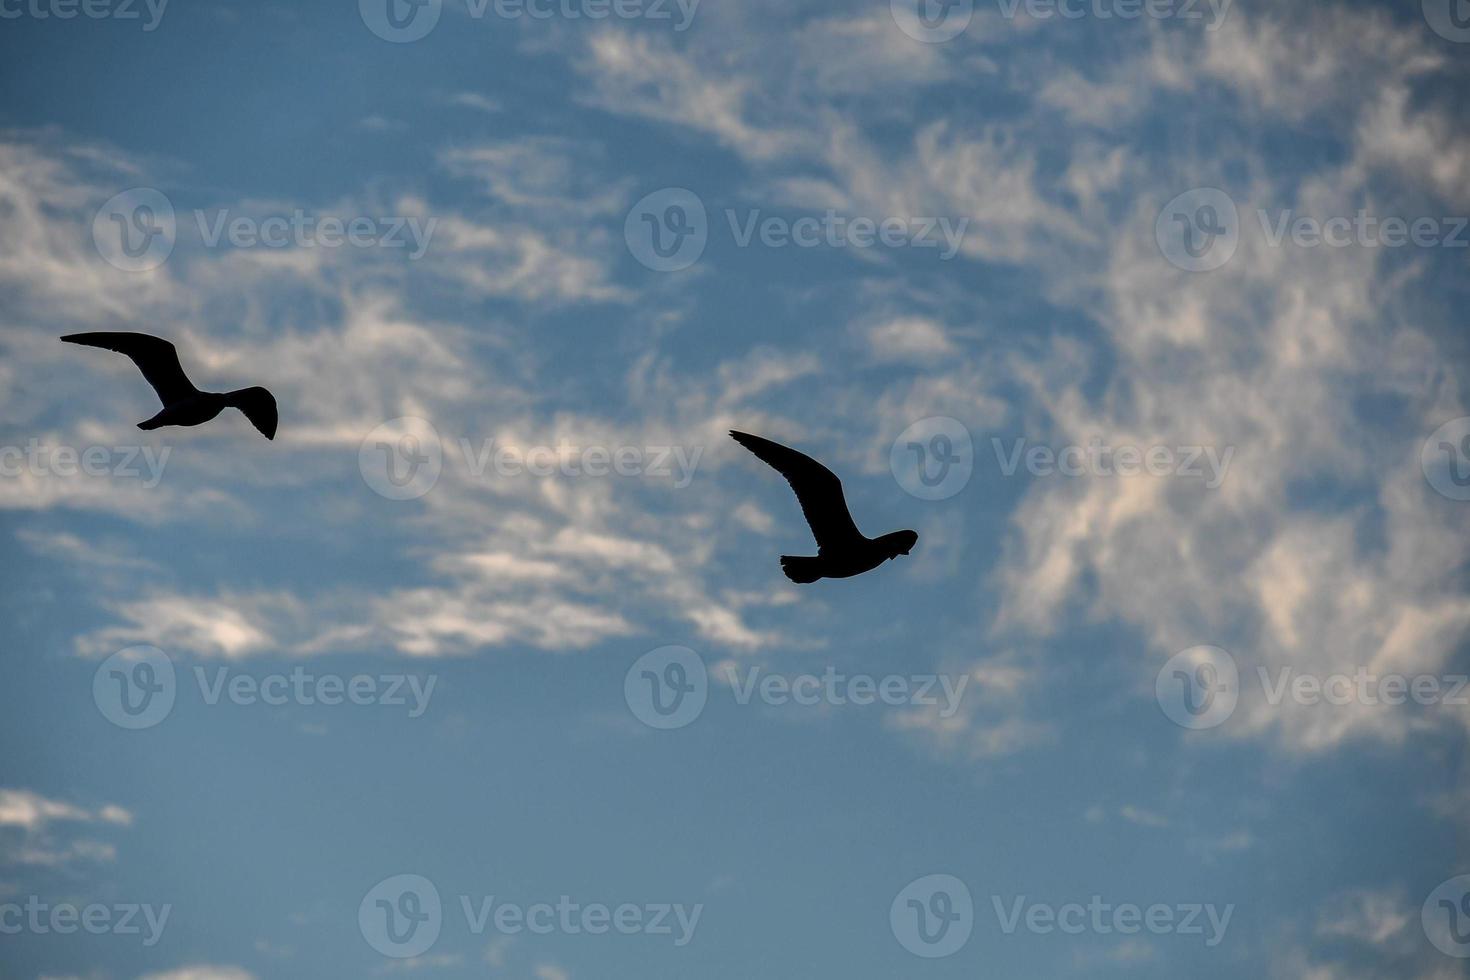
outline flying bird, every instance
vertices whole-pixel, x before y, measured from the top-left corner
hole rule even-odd
[[[780,563],[785,574],[793,582],[805,584],[824,578],[845,578],[862,574],[901,554],[906,556],[916,544],[919,535],[911,530],[891,532],[875,539],[866,538],[857,528],[848,509],[839,478],[823,465],[805,454],[760,437],[732,430],[730,436],[781,474],[792,487],[818,546],[817,556],[780,556]]]
[[[211,420],[227,407],[238,408],[254,426],[269,439],[274,439],[278,422],[277,404],[270,392],[262,387],[251,387],[222,393],[199,391],[183,372],[174,344],[163,339],[135,332],[89,332],[60,337],[63,342],[101,348],[124,354],[132,360],[159,396],[164,408],[153,417],[137,425],[139,429],[150,430],[165,426],[195,426]]]

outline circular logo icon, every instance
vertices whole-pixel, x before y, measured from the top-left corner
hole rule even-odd
[[[360,903],[358,918],[361,933],[370,946],[383,955],[395,958],[409,958],[422,955],[437,941],[442,925],[441,900],[436,888],[426,877],[413,874],[400,874],[385,879],[369,890]]]
[[[1238,212],[1233,201],[1224,191],[1213,188],[1197,188],[1180,195],[1166,205],[1156,220],[1156,239],[1162,255],[1172,264],[1181,269],[1193,272],[1208,272],[1224,266],[1234,255],[1239,243],[1240,230]]]
[[[93,678],[93,698],[101,714],[115,725],[125,729],[135,730],[153,727],[163,721],[170,713],[175,702],[177,690],[176,674],[172,661],[164,652],[153,646],[141,645],[126,648],[111,655],[100,664]]]
[[[662,730],[682,728],[693,722],[703,711],[708,697],[708,678],[704,662],[694,650],[680,646],[664,646],[646,653],[636,660],[625,675],[624,690],[625,701],[635,717],[650,727]]]
[[[1165,715],[1176,724],[1189,729],[1210,729],[1224,723],[1234,713],[1239,697],[1238,670],[1233,657],[1226,650],[1211,646],[1197,646],[1176,654],[1167,661],[1156,677],[1156,698]]]
[[[918,498],[931,501],[947,499],[961,492],[969,482],[973,472],[974,454],[971,436],[964,424],[950,417],[931,417],[919,421],[905,429],[893,443],[890,453],[890,468],[896,480],[905,491]]]
[[[1435,33],[1448,40],[1458,43],[1470,43],[1470,0],[1423,0],[1423,13],[1430,27]]]
[[[1432,488],[1444,497],[1459,501],[1470,501],[1470,417],[1463,417],[1448,422],[1435,431],[1424,444],[1421,451],[1421,465],[1425,476]]]
[[[422,39],[438,24],[442,10],[442,0],[359,0],[359,11],[361,18],[370,31],[384,40],[396,43],[406,43]]]
[[[1425,933],[1433,945],[1446,955],[1457,958],[1470,958],[1470,875],[1461,875],[1443,882],[1428,896],[1421,909],[1421,920]]]
[[[387,421],[373,429],[361,443],[359,453],[359,469],[367,485],[382,497],[393,500],[417,499],[428,493],[437,482],[442,470],[443,450],[437,431],[426,419],[404,416]]]
[[[970,24],[973,14],[973,0],[890,0],[890,10],[892,18],[901,31],[912,39],[925,43],[940,43],[948,41],[963,33]]]
[[[92,223],[92,234],[94,245],[100,256],[111,265],[126,272],[141,272],[158,268],[169,258],[175,245],[177,229],[176,216],[171,201],[156,188],[136,187],[114,195],[97,210]]]
[[[919,878],[902,888],[890,906],[890,926],[895,937],[905,949],[917,956],[930,959],[946,957],[958,952],[967,942],[973,929],[974,915],[973,900],[965,883],[952,875],[936,874]]]
[[[708,222],[705,208],[700,198],[685,188],[667,188],[648,194],[637,202],[626,217],[624,231],[627,246],[637,261],[651,270],[666,272],[682,270],[692,265],[701,257],[708,240]]]

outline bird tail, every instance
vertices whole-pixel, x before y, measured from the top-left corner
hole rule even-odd
[[[814,557],[792,556],[780,556],[780,563],[783,571],[790,580],[799,584],[811,584],[824,576],[821,570],[821,559]]]
[[[277,429],[278,413],[276,401],[269,391],[262,387],[250,387],[229,392],[227,396],[228,404],[240,410],[255,427],[269,439],[273,439]]]

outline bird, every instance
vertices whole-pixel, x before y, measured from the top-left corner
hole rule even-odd
[[[914,530],[895,531],[874,539],[864,536],[856,527],[845,500],[840,479],[830,470],[814,459],[798,451],[758,436],[733,430],[728,433],[737,442],[780,473],[792,487],[818,546],[817,556],[780,556],[782,571],[793,583],[809,584],[824,578],[848,578],[867,572],[900,555],[908,555],[917,543],[918,535]]]
[[[227,392],[201,392],[191,383],[182,368],[174,345],[166,340],[137,332],[90,332],[61,336],[63,342],[101,348],[123,354],[132,360],[159,396],[164,407],[155,416],[138,424],[138,429],[151,430],[166,426],[196,426],[211,420],[227,407],[238,408],[267,439],[274,439],[278,423],[277,405],[274,396],[264,387],[250,387]]]

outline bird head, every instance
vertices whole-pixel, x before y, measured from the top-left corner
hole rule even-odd
[[[896,558],[899,554],[908,555],[919,539],[917,533],[911,530],[904,530],[883,535],[879,540],[887,554],[888,558]]]

